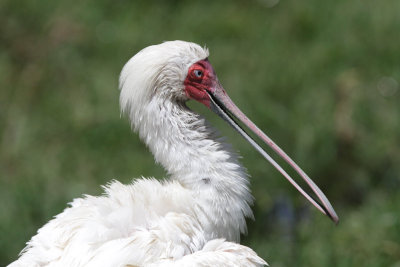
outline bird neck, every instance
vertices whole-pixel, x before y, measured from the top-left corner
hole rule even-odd
[[[237,154],[233,153],[229,145],[221,142],[216,133],[206,122],[204,118],[190,110],[184,103],[174,103],[170,101],[160,101],[155,98],[141,110],[136,120],[135,128],[143,141],[147,144],[156,159],[167,171],[172,179],[179,181],[184,187],[192,190],[201,203],[206,206],[204,210],[211,211],[209,216],[214,216],[215,223],[220,223],[220,218],[224,218],[224,225],[230,229],[220,237],[232,240],[238,240],[240,232],[246,232],[245,217],[252,217],[250,206],[252,199],[248,185],[248,176],[243,168],[238,162]]]

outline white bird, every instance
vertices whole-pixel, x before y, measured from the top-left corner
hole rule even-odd
[[[304,172],[271,140],[250,121],[232,102],[221,85],[208,59],[208,50],[196,44],[182,41],[171,41],[145,48],[129,60],[122,70],[120,78],[120,102],[122,111],[129,116],[133,128],[150,149],[156,160],[167,170],[169,177],[161,181],[151,178],[137,179],[127,186],[115,181],[104,187],[106,193],[101,196],[87,196],[73,200],[70,206],[38,230],[21,253],[20,258],[9,266],[212,266],[261,266],[267,264],[254,251],[237,243],[241,234],[246,232],[245,218],[253,216],[250,207],[253,200],[248,187],[248,176],[238,161],[238,155],[232,152],[229,146],[221,141],[215,132],[202,117],[189,109],[184,103],[191,99],[201,102],[222,117],[238,131],[266,158],[309,200],[321,211],[337,223],[338,217],[326,197]],[[322,204],[313,199],[301,189],[287,173],[268,156],[265,151],[238,126],[234,118],[239,120],[270,146],[294,168],[316,194]]]

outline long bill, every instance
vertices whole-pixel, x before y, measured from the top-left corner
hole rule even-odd
[[[219,83],[216,85],[211,92],[207,92],[210,98],[210,108],[218,115],[226,121],[246,139],[254,148],[278,170],[298,191],[318,209],[324,214],[326,215],[336,224],[338,223],[339,219],[335,211],[326,196],[312,180],[288,155],[274,142],[249,119],[244,114],[233,102]],[[257,144],[235,121],[234,118],[238,119],[264,142],[270,147],[293,168],[308,185],[316,195],[320,201],[316,200],[304,191],[288,173]]]

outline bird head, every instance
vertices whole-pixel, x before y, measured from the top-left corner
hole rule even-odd
[[[219,81],[212,66],[208,60],[208,50],[193,43],[181,41],[172,41],[150,46],[142,50],[129,60],[122,70],[120,78],[120,87],[121,91],[120,100],[122,111],[129,113],[131,120],[135,127],[139,124],[142,116],[141,112],[157,98],[157,102],[182,103],[191,99],[202,103],[230,124],[236,130],[258,151],[305,197],[317,208],[337,223],[339,219],[329,201],[320,189],[296,163],[243,113],[239,109],[229,97]],[[265,144],[273,150],[291,166],[313,191],[318,200],[310,196],[293,178],[288,175],[286,171],[271,158],[265,151],[240,125],[238,121],[252,132]]]
[[[120,76],[120,103],[123,112],[134,110],[140,110],[140,107],[148,104],[152,99],[156,98],[162,101],[167,100],[171,100],[177,102],[186,102],[191,96],[185,88],[185,80],[189,77],[188,72],[190,67],[198,62],[203,61],[208,57],[208,50],[193,43],[181,41],[168,41],[158,45],[154,45],[144,48],[129,60],[124,67]]]

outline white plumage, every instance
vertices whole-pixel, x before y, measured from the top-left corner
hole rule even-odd
[[[125,65],[120,78],[120,101],[123,112],[129,115],[133,127],[151,150],[157,162],[163,165],[170,175],[168,179],[160,181],[144,178],[136,180],[130,185],[123,185],[115,180],[105,187],[105,196],[87,196],[74,200],[67,209],[43,226],[33,238],[29,241],[20,258],[10,266],[181,266],[259,266],[267,264],[250,249],[232,242],[238,242],[240,234],[246,231],[245,217],[252,217],[250,206],[252,199],[248,187],[247,175],[237,161],[237,156],[229,150],[227,146],[218,141],[216,135],[200,116],[187,108],[184,103],[189,98],[185,95],[183,83],[189,66],[197,61],[207,58],[209,52],[196,44],[178,41],[147,47],[137,54]]]
[[[129,116],[133,128],[150,149],[156,160],[167,170],[169,178],[160,180],[141,178],[126,186],[115,180],[105,187],[105,195],[96,197],[91,196],[75,199],[70,206],[41,228],[22,252],[20,258],[9,266],[13,267],[20,266],[175,266],[261,266],[267,264],[254,251],[237,243],[241,234],[246,232],[245,218],[253,216],[250,207],[252,199],[248,186],[247,174],[238,162],[238,157],[227,144],[222,143],[215,132],[201,116],[188,109],[184,102],[192,98],[204,104],[232,125],[304,195],[320,210],[337,222],[337,217],[329,202],[320,190],[296,164],[240,111],[227,96],[207,59],[208,51],[195,44],[181,41],[171,41],[145,48],[130,59],[121,72],[120,81],[120,102],[122,111]],[[310,186],[321,201],[322,205],[312,199],[237,125],[232,116],[240,120],[290,164]]]

